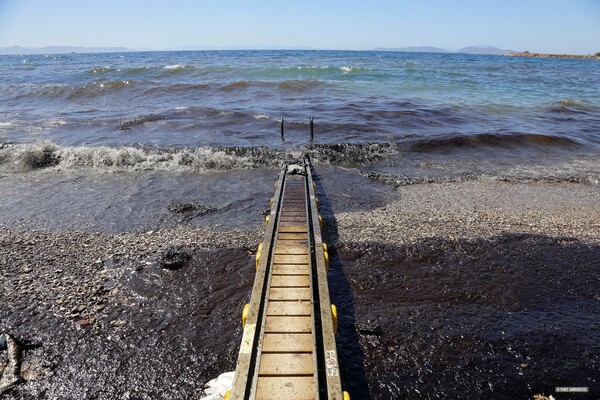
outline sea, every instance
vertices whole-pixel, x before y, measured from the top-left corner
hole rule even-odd
[[[143,192],[140,202],[163,195],[146,191],[140,181],[168,179],[163,190],[169,194],[170,181],[188,175],[276,168],[293,153],[310,152],[317,161],[357,168],[362,175],[396,185],[486,179],[509,181],[600,182],[598,154],[600,147],[600,64],[595,60],[516,58],[503,56],[362,51],[182,51],[88,54],[0,56],[0,176],[18,190],[8,197],[20,205],[45,186],[67,185],[66,173],[93,175],[105,184],[100,192],[110,201],[111,186],[122,195],[121,185],[131,192],[133,185]],[[92,225],[109,229],[135,228],[156,223],[157,215],[113,225],[109,214],[100,216]],[[53,217],[69,213],[54,204],[40,215],[51,215],[49,222],[69,219]],[[137,174],[133,183],[115,172],[162,172],[158,174]],[[29,211],[10,212],[11,222],[28,220]],[[38,180],[22,179],[25,172],[44,172]],[[310,117],[314,122],[314,136],[310,136]],[[44,192],[36,203],[46,204]],[[55,191],[60,195],[71,191],[65,188]]]
[[[26,224],[33,212],[54,226],[74,220],[62,217],[73,213],[59,205],[93,200],[81,196],[71,200],[68,173],[102,187],[93,196],[96,203],[104,199],[108,207],[116,194],[139,191],[142,210],[149,210],[148,200],[170,201],[173,180],[179,181],[180,194],[197,187],[197,174],[216,180],[214,173],[276,168],[293,153],[310,152],[316,161],[355,168],[363,176],[397,185],[486,179],[508,181],[582,182],[597,185],[600,181],[600,64],[596,60],[544,59],[483,55],[356,51],[180,51],[88,54],[0,56],[0,176],[9,190],[5,222]],[[80,223],[101,229],[130,229],[160,224],[161,212],[125,220],[108,211],[89,222],[93,215],[85,215]],[[55,205],[48,206],[46,186],[57,188]],[[14,204],[32,204],[32,211],[22,206],[14,212]],[[314,122],[313,137],[310,132],[310,117]],[[238,181],[233,173],[229,187]]]
[[[582,184],[597,192],[600,182],[600,61],[583,59],[545,59],[484,55],[356,51],[268,51],[179,51],[44,55],[0,55],[0,228],[72,232],[151,232],[180,226],[262,232],[265,214],[280,165],[299,154],[309,152],[316,167],[319,197],[328,201],[325,226],[331,227],[337,212],[372,211],[395,199],[405,186],[487,181],[532,184]],[[443,238],[396,248],[380,243],[332,243],[332,291],[347,317],[341,321],[338,343],[343,359],[342,382],[357,399],[532,398],[543,378],[543,388],[551,390],[561,375],[565,385],[599,385],[592,375],[598,372],[598,344],[592,324],[598,325],[597,293],[579,306],[555,310],[554,299],[524,315],[518,305],[502,306],[512,291],[483,294],[490,304],[453,305],[443,296],[422,300],[417,288],[411,301],[405,295],[400,317],[395,296],[406,287],[406,271],[420,268],[434,258],[437,266],[420,278],[420,289],[442,264],[450,277],[461,277],[458,299],[492,281],[506,288],[514,283],[504,270],[530,274],[526,289],[545,277],[549,264],[558,283],[575,258],[586,273],[570,274],[575,283],[564,283],[570,295],[582,287],[592,294],[596,248],[546,237],[504,237],[456,243]],[[202,388],[194,386],[235,367],[235,350],[224,351],[221,338],[240,333],[237,321],[226,326],[215,340],[194,332],[189,339],[173,328],[176,339],[161,338],[195,378],[182,382],[165,367],[143,376],[155,345],[135,336],[129,349],[115,345],[106,350],[140,386],[152,385],[154,396],[139,388],[138,397],[125,393],[126,378],[114,380],[111,367],[89,374],[78,365],[69,366],[71,385],[67,391],[59,379],[48,393],[67,398],[82,398],[101,381],[100,398],[189,398]],[[227,259],[233,266],[251,264],[252,248],[205,255],[206,269],[187,269],[180,276],[148,267],[142,271],[155,288],[150,291],[173,327],[189,321],[180,308],[187,303],[190,310],[211,300],[210,311],[220,315],[219,301],[240,295],[227,276],[205,272]],[[367,308],[358,282],[369,273],[380,296]],[[502,267],[483,281],[471,282],[469,273],[480,268],[480,258]],[[180,349],[200,349],[208,355],[199,362]],[[144,331],[150,323],[138,315],[135,326]],[[162,303],[172,291],[179,300],[167,307]],[[567,361],[552,358],[569,348]],[[83,349],[71,359],[90,359]],[[136,364],[136,354],[148,354],[146,361]],[[251,277],[249,271],[245,288],[249,294]],[[583,352],[576,337],[587,343]],[[177,340],[193,345],[176,347]],[[440,274],[439,285],[448,284]],[[560,249],[578,247],[570,253]]]

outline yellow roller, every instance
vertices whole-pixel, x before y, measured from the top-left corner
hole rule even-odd
[[[273,196],[272,198],[271,196],[270,203],[270,208],[272,208],[274,200]]]
[[[270,217],[271,216],[266,216],[265,220],[265,224],[268,225]]]
[[[223,400],[230,400],[231,390],[227,390],[224,394],[223,396]],[[346,397],[344,393],[344,400],[349,400],[350,400],[349,396],[348,395],[348,399],[346,399]],[[345,393],[347,392],[343,392]]]
[[[246,322],[250,307],[250,304],[246,304],[243,309],[242,316],[242,324],[244,328],[246,323]],[[334,324],[334,332],[337,325],[337,316],[336,316]],[[333,305],[332,307],[334,307]]]
[[[344,391],[343,394],[343,400],[351,400],[350,394],[346,391]]]
[[[258,248],[256,254],[256,268],[258,268],[259,262],[263,247],[263,243],[261,242],[258,246]]]
[[[323,219],[321,215],[318,216],[320,227],[321,231],[322,230],[323,224]]]
[[[331,304],[332,318],[333,322],[333,326],[334,334],[338,333],[337,332],[338,320],[338,315],[336,306],[333,304]]]
[[[315,197],[315,200],[317,208],[319,207],[319,199]]]
[[[328,248],[326,244],[327,243],[323,243],[324,260],[325,260],[326,269],[328,272],[329,264],[329,259]]]

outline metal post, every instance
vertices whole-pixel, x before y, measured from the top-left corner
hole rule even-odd
[[[285,119],[281,118],[281,127],[280,125],[281,133],[281,137],[282,141],[285,140],[284,137],[284,120]]]
[[[314,138],[314,124],[313,117],[310,117],[310,141],[313,142]]]

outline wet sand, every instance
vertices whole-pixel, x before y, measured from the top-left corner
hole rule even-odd
[[[337,182],[337,170],[322,167],[318,183],[325,230],[332,254],[330,281],[332,299],[341,313],[337,339],[344,387],[355,399],[532,398],[536,393],[554,394],[554,386],[588,386],[593,397],[598,398],[600,369],[600,300],[597,289],[600,267],[600,191],[597,186],[578,184],[523,184],[483,181],[398,187],[372,182],[375,201]],[[218,230],[188,225],[147,232],[86,232],[61,229],[37,231],[32,229],[0,228],[1,298],[0,331],[40,347],[24,350],[22,374],[27,380],[8,393],[7,398],[74,399],[201,399],[204,383],[223,372],[233,370],[241,335],[240,313],[249,296],[253,279],[253,253],[263,234],[261,211],[255,209],[257,223],[240,230]],[[175,270],[162,268],[161,259],[168,249],[192,256]],[[585,395],[559,395],[556,399],[585,398]]]

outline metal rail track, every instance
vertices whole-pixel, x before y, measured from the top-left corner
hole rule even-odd
[[[322,239],[321,227],[322,221],[319,215],[311,164],[308,155],[283,167],[275,185],[275,194],[271,203],[271,212],[267,218],[265,237],[257,252],[256,263],[257,270],[250,303],[244,307],[243,318],[244,328],[233,385],[228,398],[238,400],[286,399],[291,400],[349,400],[349,395],[342,391],[335,340],[335,332],[337,324],[337,312],[330,302],[327,280],[328,258],[327,248]]]

